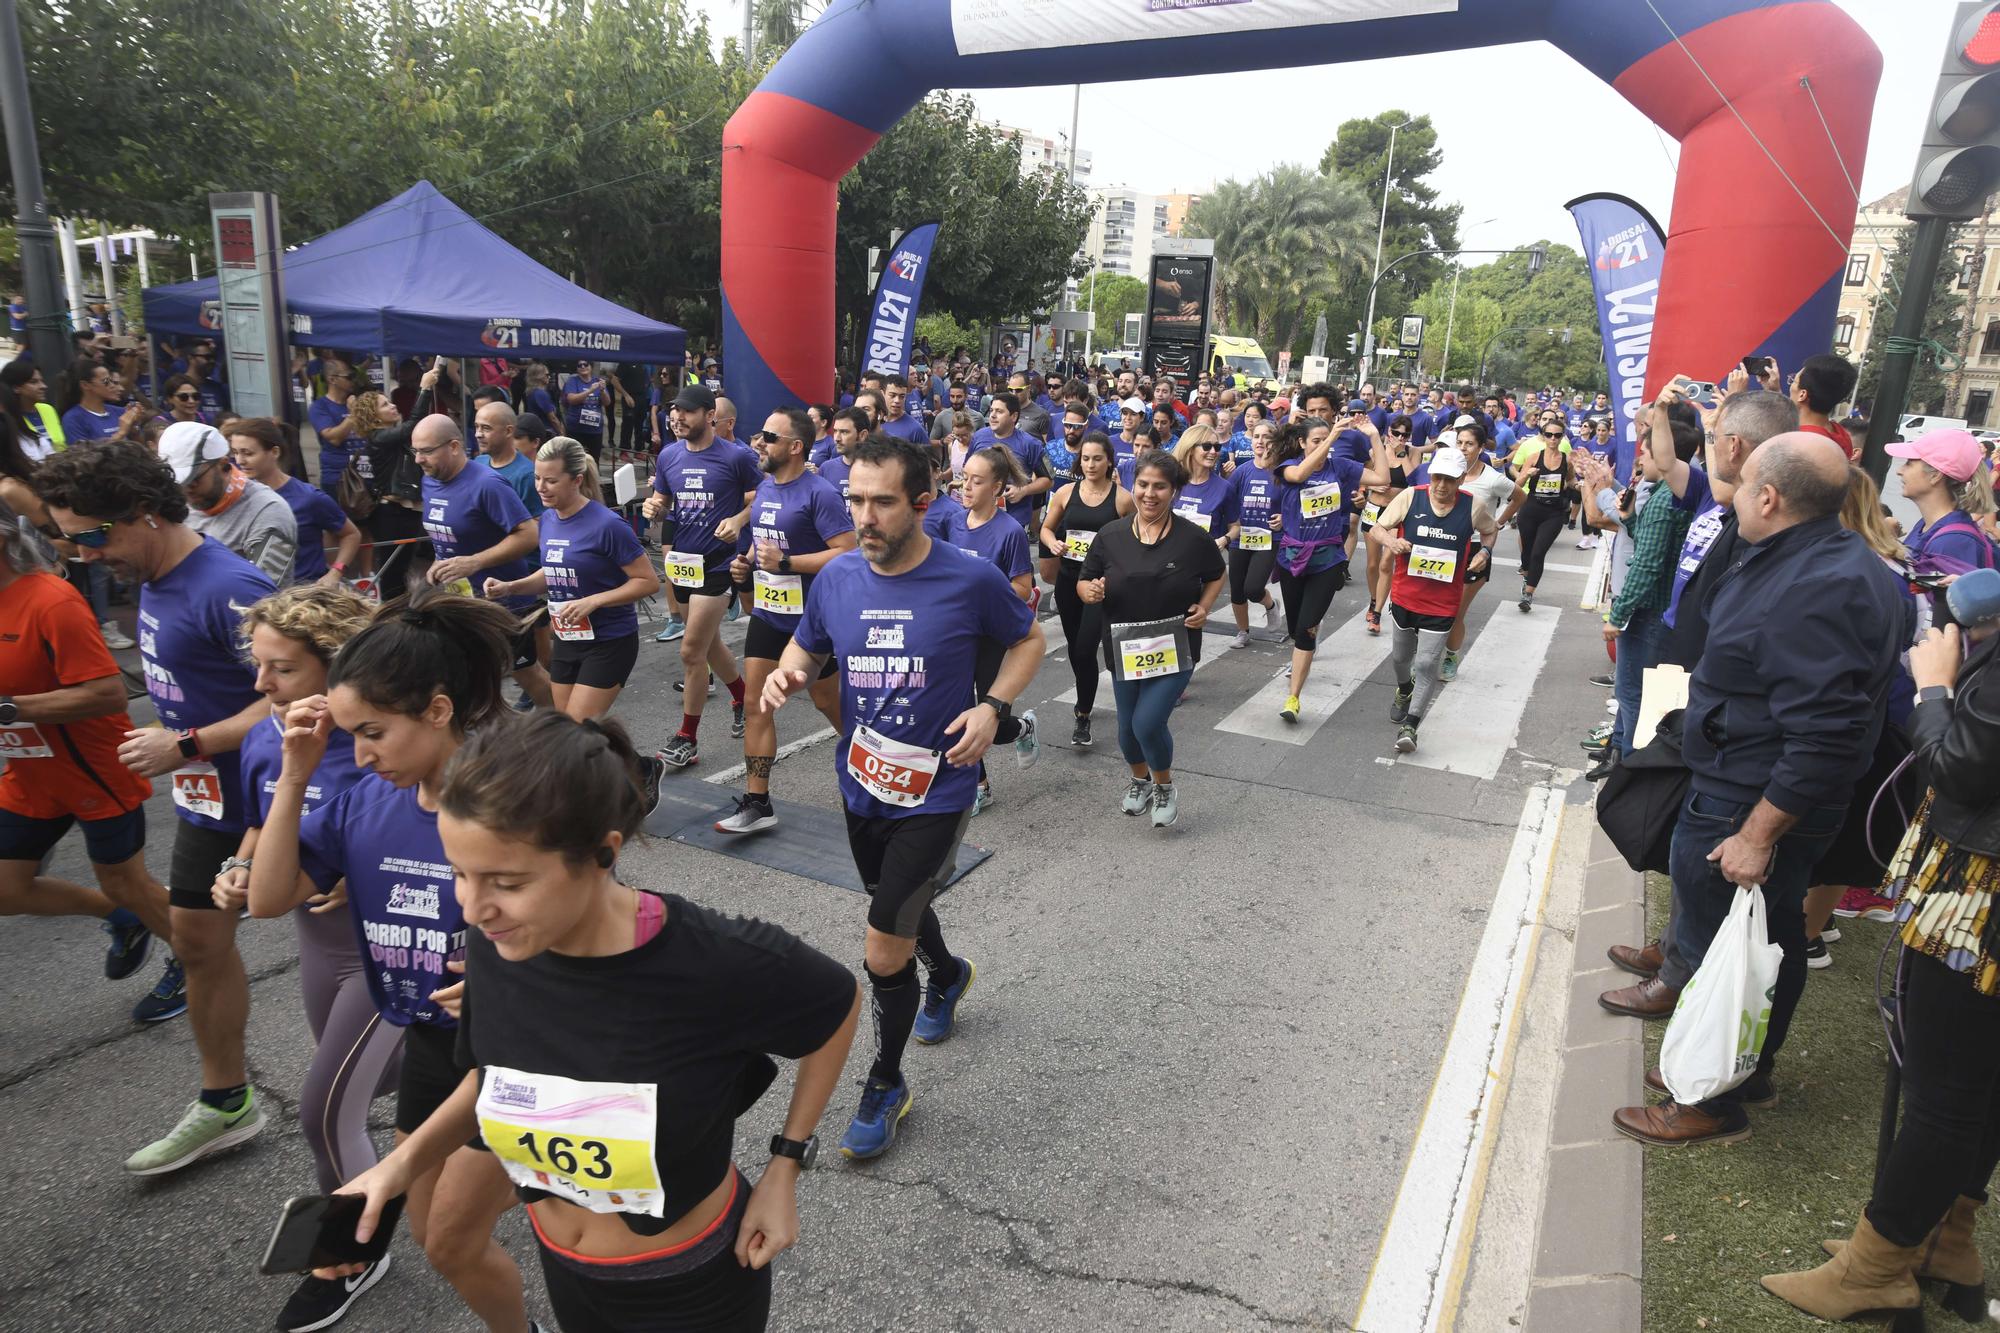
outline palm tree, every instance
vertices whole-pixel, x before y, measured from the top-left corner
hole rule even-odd
[[[757,51],[762,54],[781,51],[796,41],[804,26],[804,0],[745,0],[746,4],[753,4]]]
[[[1294,345],[1312,303],[1330,300],[1346,277],[1361,270],[1373,244],[1373,217],[1366,199],[1350,182],[1286,163],[1247,184],[1228,180],[1188,210],[1186,233],[1215,240],[1218,260],[1218,292],[1227,296],[1218,302],[1238,328],[1248,324],[1272,353]]]

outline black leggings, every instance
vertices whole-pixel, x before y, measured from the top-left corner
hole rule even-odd
[[[1522,506],[1517,519],[1521,541],[1521,574],[1525,586],[1536,587],[1541,582],[1546,558],[1556,538],[1566,525],[1566,508],[1560,504],[1549,504],[1539,501],[1531,501]]]
[[[1275,550],[1251,551],[1235,548],[1228,552],[1228,567],[1232,604],[1239,605],[1262,601],[1275,565]]]
[[[1077,694],[1074,711],[1077,716],[1086,716],[1092,711],[1100,680],[1099,642],[1102,636],[1102,615],[1099,605],[1083,603],[1077,591],[1079,562],[1064,560],[1058,571],[1055,594],[1058,616],[1064,632],[1070,665]]]
[[[1960,1194],[1983,1200],[2000,1154],[2000,998],[1977,993],[1968,974],[1955,972],[1931,957],[1904,950],[1905,989],[1900,1007],[1904,1036],[1903,1099],[1904,1119],[1883,1169],[1878,1190],[1866,1209],[1870,1221],[1892,1245],[1918,1245]]]
[[[1283,596],[1287,628],[1295,647],[1308,653],[1316,652],[1317,630],[1338,591],[1346,584],[1349,563],[1341,561],[1323,570],[1295,576],[1280,566],[1276,574]]]

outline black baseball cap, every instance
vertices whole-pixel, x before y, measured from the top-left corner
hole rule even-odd
[[[673,402],[673,406],[685,411],[695,410],[713,412],[716,406],[715,395],[706,387],[698,385],[688,385],[678,391]]]
[[[546,440],[550,435],[550,429],[538,414],[524,413],[517,416],[514,427],[514,434],[537,441]]]

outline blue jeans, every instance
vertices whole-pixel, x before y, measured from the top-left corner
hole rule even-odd
[[[1736,832],[1754,808],[1754,803],[1690,790],[1683,802],[1671,843],[1672,917],[1660,980],[1677,990],[1685,986],[1700,964],[1739,892],[1707,858],[1719,844]],[[1808,810],[1778,842],[1764,881],[1769,937],[1785,951],[1772,997],[1772,1013],[1757,1072],[1769,1074],[1805,985],[1807,971],[1803,909],[1811,870],[1839,832],[1846,814],[1844,805]],[[1734,1099],[1734,1091],[1716,1100]]]
[[[1173,742],[1168,726],[1170,716],[1193,673],[1191,668],[1173,675],[1132,682],[1113,680],[1113,690],[1117,713],[1119,747],[1128,765],[1144,764],[1155,773],[1171,771],[1173,756]]]
[[[1618,708],[1613,731],[1613,742],[1620,757],[1628,756],[1636,747],[1633,733],[1641,707],[1644,669],[1658,664],[1666,627],[1656,611],[1637,611],[1618,637],[1614,681],[1614,693]],[[1652,740],[1651,736],[1640,739],[1641,743]]]

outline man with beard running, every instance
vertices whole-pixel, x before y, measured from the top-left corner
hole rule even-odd
[[[950,878],[975,798],[977,763],[1041,663],[1044,635],[999,568],[930,538],[920,523],[934,486],[931,457],[905,441],[874,433],[857,448],[848,493],[861,551],[832,558],[814,581],[798,628],[764,687],[762,703],[773,711],[815,679],[830,657],[841,663],[844,731],[836,757],[851,849],[870,901],[864,958],[876,1016],[877,1054],[840,1149],[851,1158],[873,1158],[887,1150],[912,1103],[901,1060],[909,1037],[931,1045],[952,1035],[958,1005],[977,974],[971,961],[949,953],[932,902]],[[974,681],[982,642],[1005,647],[990,690],[975,700]],[[920,1013],[916,958],[923,960],[931,982]]]

